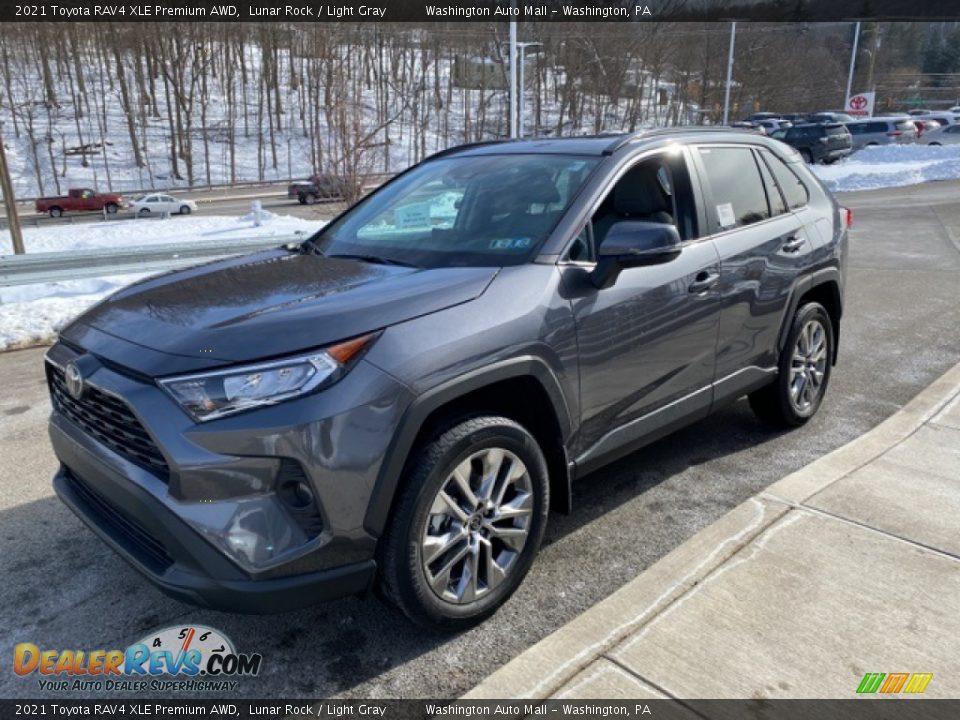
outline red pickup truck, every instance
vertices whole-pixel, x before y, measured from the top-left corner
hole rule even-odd
[[[116,213],[120,208],[125,206],[125,202],[121,195],[114,193],[99,193],[89,189],[70,189],[67,196],[40,198],[36,200],[35,209],[37,213],[48,213],[52,217],[61,217],[66,211],[76,212],[105,211],[111,214]]]

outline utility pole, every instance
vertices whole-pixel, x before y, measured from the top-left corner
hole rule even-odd
[[[849,100],[851,96],[858,48],[861,25],[861,21],[855,22],[855,32],[852,49],[845,97],[844,108],[848,106]]]
[[[736,25],[736,21],[731,21],[731,28],[727,72],[724,104],[723,117],[723,125],[727,125],[729,120],[729,113],[730,97],[732,81],[732,75],[734,56]]]
[[[20,225],[13,188],[6,159],[2,136],[0,136],[0,190],[3,194],[7,215],[7,220],[11,236],[14,253],[20,255],[25,253]]]
[[[516,44],[520,54],[519,67],[519,90],[518,137],[522,139],[525,135],[525,67],[526,49],[529,47],[541,46],[543,43],[535,42],[519,42]]]
[[[516,7],[516,0],[511,0],[511,18],[509,22],[509,105],[510,121],[509,126],[511,139],[517,138],[517,120],[518,116],[517,109],[517,29],[516,22],[512,13]]]

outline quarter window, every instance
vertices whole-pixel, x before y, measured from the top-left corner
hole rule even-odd
[[[787,207],[774,179],[765,163],[759,161],[758,165],[766,192],[770,208],[774,216],[783,214],[787,212]]]
[[[774,175],[786,201],[788,209],[793,210],[805,206],[808,200],[808,193],[806,187],[795,173],[778,157],[766,150],[761,150],[761,156]]]
[[[751,149],[747,147],[711,147],[699,149],[707,179],[711,190],[714,220],[717,232],[754,223],[771,217],[760,172]]]

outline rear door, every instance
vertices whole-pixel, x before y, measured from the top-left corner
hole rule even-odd
[[[721,303],[716,361],[715,402],[741,395],[766,382],[775,371],[777,360],[776,344],[782,321],[794,283],[813,247],[802,221],[790,208],[764,156],[775,157],[768,151],[754,145],[702,145],[694,149],[706,196],[707,221],[721,260],[718,290]]]

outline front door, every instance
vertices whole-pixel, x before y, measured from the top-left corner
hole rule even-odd
[[[574,292],[572,302],[579,343],[581,399],[581,428],[577,443],[578,465],[586,469],[612,454],[621,454],[659,429],[709,410],[720,307],[715,285],[719,277],[719,257],[710,238],[699,238],[697,208],[684,153],[663,154],[642,161],[626,172],[592,217],[593,245],[600,247],[609,228],[619,220],[639,220],[676,224],[684,243],[680,256],[663,264],[624,269],[612,287]],[[578,269],[566,268],[572,278]]]

